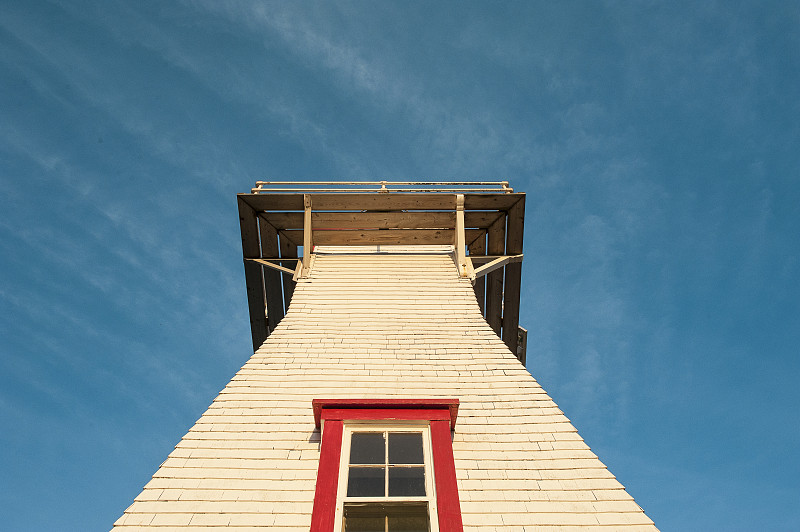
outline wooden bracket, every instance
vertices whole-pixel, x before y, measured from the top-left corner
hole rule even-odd
[[[523,254],[508,256],[501,256],[475,269],[471,277],[473,284],[477,278],[487,274],[495,270],[503,267],[507,264],[513,263],[522,262],[523,258]]]
[[[287,268],[278,264],[268,261],[270,260],[251,258],[245,258],[245,260],[253,261],[261,264],[270,268],[285,272],[291,274],[292,274],[296,271],[293,269]],[[281,260],[280,258],[275,260]]]
[[[295,270],[294,269],[292,280],[295,282],[302,277],[303,265],[302,261],[298,261]]]

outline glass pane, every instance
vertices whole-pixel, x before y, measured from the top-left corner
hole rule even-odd
[[[345,532],[385,532],[385,517],[364,516],[354,517],[349,516],[345,518]]]
[[[389,472],[389,496],[425,496],[425,480],[423,467],[390,467]]]
[[[351,435],[350,464],[385,464],[385,445],[384,434],[380,432],[356,432]]]
[[[387,530],[394,532],[428,532],[429,528],[428,512],[426,503],[401,503],[395,504],[373,503],[350,503],[344,505],[344,532],[363,532],[384,531],[384,525],[388,524]]]
[[[418,432],[415,433],[389,433],[388,437],[389,449],[389,464],[424,464],[423,455],[422,434]]]
[[[385,480],[383,467],[350,467],[348,479],[347,494],[348,497],[357,497],[374,496],[381,497],[385,495]]]
[[[406,515],[388,515],[388,532],[428,532],[429,528],[427,512],[422,508],[422,512],[416,511],[411,511]]]

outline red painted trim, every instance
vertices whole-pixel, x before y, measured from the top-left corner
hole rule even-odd
[[[417,410],[426,409],[446,409],[450,412],[451,430],[455,427],[458,412],[459,400],[450,398],[442,399],[408,399],[388,398],[386,399],[313,399],[312,404],[316,427],[320,428],[321,416],[321,410],[331,408],[364,409],[413,409]]]
[[[314,502],[313,506],[310,532],[329,532],[333,530],[335,520],[340,458],[341,454],[343,427],[342,420],[331,420],[326,422],[322,436],[320,456]]]
[[[440,532],[463,532],[451,437],[451,429],[455,424],[459,404],[457,399],[338,399],[334,400],[314,399],[312,403],[317,427],[325,420],[310,532],[331,532],[334,526],[343,430],[343,420],[426,420],[430,422],[433,467],[435,480],[437,510]]]
[[[431,420],[435,419],[440,420],[450,421],[450,415],[448,411],[443,409],[438,410],[428,409],[366,409],[326,408],[321,411],[321,419],[326,421],[331,419],[342,420]]]
[[[437,500],[437,508],[440,532],[463,532],[463,527],[460,508],[450,429],[448,423],[442,420],[431,420],[430,427],[432,444],[433,462]]]

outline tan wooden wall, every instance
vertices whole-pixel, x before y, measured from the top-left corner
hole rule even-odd
[[[345,248],[318,247],[310,277],[299,281],[288,313],[268,339],[234,377],[178,445],[113,529],[193,530],[210,527],[242,530],[300,531],[309,529],[319,451],[319,432],[314,429],[312,398],[456,397],[461,403],[453,444],[465,530],[475,532],[597,530],[654,531],[654,525],[613,476],[585,444],[567,418],[482,319],[470,282],[458,278],[454,262],[444,248],[414,248],[416,252],[344,254]]]

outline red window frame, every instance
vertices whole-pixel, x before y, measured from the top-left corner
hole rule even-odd
[[[344,422],[354,420],[395,421],[421,420],[429,421],[439,532],[463,532],[451,437],[451,431],[455,426],[459,404],[458,399],[314,399],[312,403],[316,427],[322,429],[321,448],[310,532],[331,532],[334,528]]]

